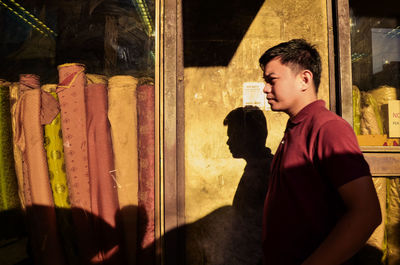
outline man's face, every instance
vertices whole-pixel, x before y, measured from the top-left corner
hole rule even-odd
[[[275,58],[268,63],[265,67],[263,76],[266,84],[263,90],[273,111],[282,111],[290,115],[291,115],[293,110],[297,107],[300,94],[300,84],[301,84],[299,76],[293,72],[289,66],[281,64],[280,60],[279,58]]]

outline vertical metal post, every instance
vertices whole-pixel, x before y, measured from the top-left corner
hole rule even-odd
[[[337,25],[337,61],[339,68],[336,77],[339,81],[337,83],[340,95],[340,104],[336,105],[340,107],[339,114],[348,122],[353,126],[353,117],[352,94],[352,83],[351,48],[350,29],[349,6],[349,0],[336,0],[335,7],[336,11]]]
[[[161,235],[162,239],[162,259],[161,264],[174,265],[184,264],[184,252],[185,247],[183,229],[185,208],[184,207],[185,186],[184,185],[184,101],[183,78],[183,47],[182,24],[182,0],[161,0],[160,27],[160,104],[161,123],[160,124],[162,135],[160,158],[161,158],[161,195],[163,219]]]

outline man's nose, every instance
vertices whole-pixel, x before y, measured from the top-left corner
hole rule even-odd
[[[271,92],[271,85],[267,83],[266,83],[263,90],[264,93],[268,93]]]

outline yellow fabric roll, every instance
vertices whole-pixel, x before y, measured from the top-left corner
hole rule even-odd
[[[386,216],[386,210],[387,188],[387,178],[383,177],[378,177],[380,178],[373,178],[374,185],[377,192],[378,198],[380,203],[382,218],[382,222],[376,229],[369,239],[367,243],[367,244],[371,245],[380,250],[384,253],[386,246],[385,236],[386,222],[385,224]]]
[[[0,86],[10,87],[12,83],[6,80],[2,79],[0,79]]]
[[[109,79],[108,101],[109,105],[108,115],[111,126],[111,132],[114,151],[115,172],[118,188],[118,197],[121,209],[130,206],[134,206],[135,210],[138,205],[138,154],[137,125],[137,111],[136,88],[138,80],[131,76],[114,76]],[[128,258],[129,264],[135,264],[135,260],[137,244],[137,212],[127,211],[121,211],[123,225],[127,249],[129,249]]]
[[[396,100],[397,98],[397,92],[395,87],[387,86],[384,85],[372,90],[369,92],[376,101],[377,103],[381,118],[382,118],[383,126],[383,131],[386,135],[388,132],[388,105],[389,100]]]
[[[18,197],[18,186],[14,167],[14,163],[12,157],[12,150],[13,146],[12,142],[11,118],[10,109],[9,92],[9,88],[0,84],[0,211],[13,210],[20,208],[20,200]]]
[[[360,127],[360,131],[362,135],[378,135],[383,134],[383,128],[382,121],[380,113],[379,108],[375,99],[369,92],[361,92],[361,110]]]
[[[56,207],[65,208],[69,208],[71,207],[69,199],[67,181],[65,169],[64,155],[62,134],[61,129],[60,114],[59,112],[51,123],[44,126],[44,130],[45,136],[44,140],[47,157],[47,161],[49,169],[49,175],[54,201]],[[56,91],[57,85],[55,84],[48,84],[41,87],[42,90],[49,93],[58,101],[58,97],[55,91]]]
[[[356,135],[360,135],[361,133],[360,123],[361,117],[361,94],[359,88],[353,84],[352,89],[353,114],[353,118],[354,130]]]
[[[15,139],[13,142],[13,150],[15,169],[17,178],[18,186],[18,194],[23,208],[25,208],[26,204],[26,202],[24,196],[24,191],[23,193],[24,187],[23,172],[22,155],[21,151],[17,146]],[[10,93],[11,111],[11,119],[13,135],[15,138],[16,120],[15,112],[16,108],[16,104],[18,100],[20,95],[19,86],[18,82],[15,82],[10,85],[9,89]]]
[[[388,265],[398,265],[400,260],[400,178],[396,177],[397,178],[388,178],[388,184],[387,208],[387,262]]]
[[[388,101],[391,100],[396,100],[397,98],[397,92],[395,87],[393,87],[384,85],[383,86],[379,86],[379,87],[374,89],[369,92],[374,97],[377,102],[378,105],[380,106],[384,104],[388,104]]]
[[[103,75],[93,74],[86,74],[87,82],[87,84],[107,84],[108,80],[108,78],[107,77]]]

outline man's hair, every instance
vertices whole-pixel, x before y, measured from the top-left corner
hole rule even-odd
[[[281,63],[291,68],[291,70],[295,73],[302,70],[310,70],[313,75],[313,79],[316,91],[317,93],[320,82],[321,74],[322,69],[320,56],[314,45],[309,44],[303,39],[293,39],[289,41],[281,43],[269,49],[260,57],[259,62],[261,67],[264,71],[266,65],[272,60],[279,57]]]

